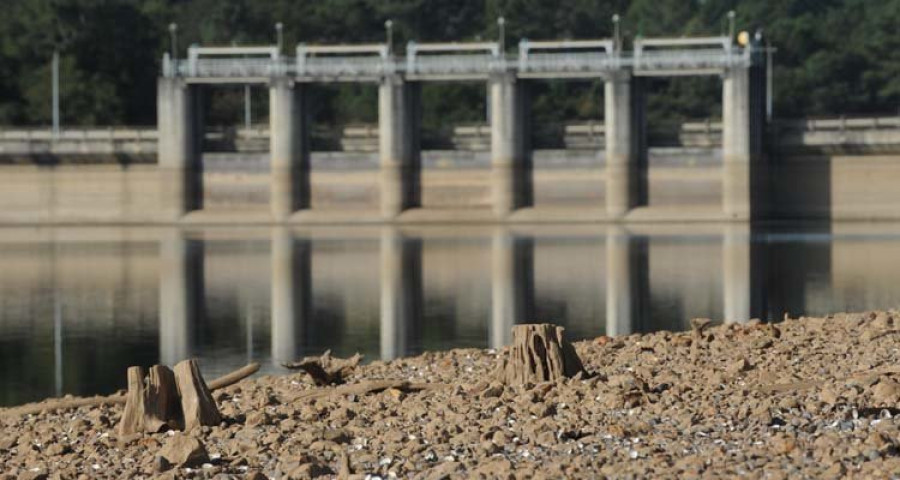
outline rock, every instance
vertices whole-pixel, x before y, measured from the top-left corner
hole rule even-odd
[[[873,399],[877,404],[877,406],[892,406],[897,404],[900,399],[900,385],[894,380],[890,378],[884,377],[876,384],[871,389],[871,394]]]
[[[35,469],[29,469],[29,470],[22,472],[18,475],[18,479],[23,480],[46,480],[49,478],[47,473],[41,469],[33,470]]]
[[[203,444],[196,438],[182,434],[176,434],[167,440],[158,455],[163,458],[173,465],[180,467],[198,467],[210,461],[208,454]]]
[[[750,363],[745,357],[741,357],[740,359],[728,365],[726,369],[727,373],[733,376],[743,372],[749,371],[753,367]]]
[[[10,450],[16,446],[18,439],[12,436],[8,436],[6,437],[0,438],[0,451],[6,451]]]
[[[425,478],[429,480],[442,480],[451,478],[452,474],[460,471],[464,468],[461,463],[454,461],[447,462],[444,462],[426,472]]]

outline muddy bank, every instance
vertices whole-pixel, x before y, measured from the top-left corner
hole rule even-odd
[[[446,386],[406,392],[400,389],[345,395],[307,396],[316,387],[306,374],[251,379],[213,393],[225,420],[219,427],[205,427],[189,435],[168,433],[119,436],[116,429],[122,406],[89,408],[21,417],[0,411],[0,478],[262,478],[355,477],[478,478],[679,476],[834,477],[847,475],[884,476],[900,470],[900,342],[900,314],[874,312],[792,320],[774,326],[755,324],[708,326],[698,321],[693,332],[604,337],[574,345],[590,375],[552,384],[509,386],[489,379],[504,351],[458,350],[362,366],[349,373],[348,384],[377,379],[440,383]]]

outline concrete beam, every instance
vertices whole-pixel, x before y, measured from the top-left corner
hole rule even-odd
[[[395,217],[405,210],[420,205],[421,172],[420,159],[420,121],[420,92],[419,85],[403,81],[400,77],[392,76],[384,79],[379,88],[379,122],[381,177],[381,211],[384,218],[390,219]]]
[[[182,78],[159,78],[157,94],[158,146],[158,159],[160,182],[160,207],[164,219],[174,222],[188,212],[202,207],[202,172],[200,162],[203,128],[198,87],[188,85]]]
[[[303,87],[285,78],[272,80],[269,87],[270,99],[270,146],[271,164],[270,203],[272,215],[276,220],[283,221],[296,211],[300,209],[308,208],[310,204],[310,178],[308,121]]]
[[[511,74],[491,76],[489,88],[492,160],[492,176],[491,180],[493,211],[499,217],[505,217],[517,209],[532,204],[532,176],[528,132],[530,121],[527,94],[524,82],[519,81]]]

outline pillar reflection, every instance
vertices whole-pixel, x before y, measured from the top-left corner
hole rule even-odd
[[[764,253],[765,246],[758,242],[753,241],[753,229],[747,224],[731,224],[724,227],[722,244],[723,286],[723,320],[727,323],[742,323],[764,315],[763,296],[763,270],[765,266]]]
[[[627,335],[643,329],[647,324],[650,297],[649,288],[649,252],[647,240],[632,234],[623,227],[610,227],[607,233],[606,244],[607,266],[606,315],[606,335],[611,336]]]
[[[386,361],[409,353],[409,340],[413,331],[421,321],[423,316],[422,251],[422,239],[406,237],[396,227],[386,227],[381,231],[380,248],[381,282],[380,307],[380,342],[381,358]]]
[[[180,229],[173,229],[164,233],[160,243],[160,334],[160,364],[172,365],[191,356],[194,338],[193,334],[196,323],[201,316],[204,296],[203,247],[201,241],[188,239]]]
[[[534,239],[514,235],[508,228],[497,227],[492,236],[492,310],[489,343],[492,348],[500,348],[511,343],[511,328],[516,324],[535,322],[534,313]]]
[[[311,315],[312,292],[311,267],[311,242],[307,239],[295,238],[288,227],[277,227],[272,230],[271,259],[271,325],[270,329],[271,341],[271,356],[273,364],[278,365],[296,360],[299,355],[298,344],[298,337],[302,336]]]

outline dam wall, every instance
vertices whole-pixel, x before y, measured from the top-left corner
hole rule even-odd
[[[173,222],[162,213],[168,194],[156,160],[157,136],[154,129],[98,129],[62,132],[56,140],[45,130],[0,130],[0,224],[109,223],[137,224]],[[777,220],[900,220],[900,194],[895,187],[900,175],[900,121],[894,117],[785,120],[772,124],[773,145],[767,159],[768,217]],[[684,123],[674,143],[648,148],[646,203],[625,221],[703,219],[722,204],[721,125],[715,121]],[[522,221],[558,220],[557,212],[569,212],[563,217],[580,221],[605,221],[607,178],[604,128],[602,122],[565,126],[560,148],[534,150],[531,155],[533,170],[533,206],[525,210],[551,212]],[[270,223],[270,157],[267,150],[268,134],[264,128],[240,132],[207,131],[204,145],[233,145],[229,135],[237,135],[241,151],[205,151],[196,167],[201,170],[200,209],[186,220],[201,223]],[[360,222],[382,202],[377,129],[365,127],[344,128],[346,151],[314,152],[310,153],[310,208],[323,214],[321,222]],[[421,153],[421,181],[420,202],[422,210],[455,212],[449,220],[480,219],[492,206],[490,130],[479,126],[457,126],[452,142],[457,150],[426,150]]]

